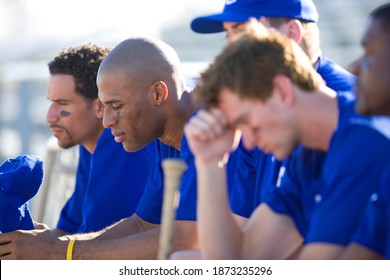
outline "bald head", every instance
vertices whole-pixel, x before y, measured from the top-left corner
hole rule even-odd
[[[122,143],[126,151],[135,151],[147,145],[157,138],[165,143],[180,148],[181,133],[178,129],[185,120],[187,110],[183,108],[188,98],[182,98],[185,91],[184,80],[180,70],[180,61],[175,51],[168,45],[156,39],[146,38],[130,38],[122,42],[111,50],[100,65],[97,77],[97,84],[99,92],[99,98],[104,106],[103,126],[111,129],[116,141]]]
[[[148,87],[151,83],[161,80],[165,82],[169,85],[174,86],[179,90],[184,90],[184,79],[180,69],[180,61],[177,54],[173,48],[158,39],[142,37],[138,37],[125,40],[118,44],[103,61],[99,69],[99,74],[107,74],[116,71],[122,71],[132,81],[136,81],[137,86],[143,84]]]

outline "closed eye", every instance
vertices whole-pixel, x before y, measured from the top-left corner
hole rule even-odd
[[[124,106],[122,105],[116,105],[112,104],[112,109],[115,110],[119,110]]]

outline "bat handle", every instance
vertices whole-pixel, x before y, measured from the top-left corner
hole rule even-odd
[[[161,226],[159,242],[158,260],[166,260],[171,252],[173,233],[174,223],[176,210],[179,202],[179,193],[178,189],[183,172],[186,170],[187,166],[185,162],[181,160],[172,158],[169,158],[162,161],[162,165],[164,176],[164,189],[163,204],[161,220]]]

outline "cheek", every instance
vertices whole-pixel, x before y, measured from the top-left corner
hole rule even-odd
[[[70,116],[71,114],[71,112],[65,110],[61,110],[59,113],[60,117],[65,118]]]
[[[291,141],[291,137],[293,133],[293,124],[289,122],[289,119],[276,118],[272,123],[270,122],[268,126],[268,130],[270,135],[272,135],[272,141],[281,145],[285,145],[289,143]]]
[[[138,110],[130,108],[125,108],[127,109],[123,109],[115,113],[116,118],[123,127],[130,128],[136,126],[136,124],[140,122],[141,118],[138,114]]]

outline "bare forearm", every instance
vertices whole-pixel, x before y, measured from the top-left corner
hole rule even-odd
[[[70,233],[57,228],[56,228],[51,230],[55,236],[56,235],[58,237],[65,236],[63,235],[67,235]]]
[[[155,238],[155,229],[141,234],[137,234],[117,239],[93,240],[76,242],[74,249],[73,258],[83,260],[108,260],[131,259],[155,259],[157,255],[156,250],[158,242],[158,238]]]
[[[67,234],[67,237],[71,239],[82,240],[89,240],[96,239],[96,240],[115,239],[120,238],[139,233],[158,227],[159,225],[149,223],[144,221],[135,214],[130,217],[123,219],[120,221],[99,231],[80,234]],[[52,231],[57,234],[63,231]]]
[[[160,226],[157,224],[152,224],[147,222],[143,220],[135,214],[130,217],[122,220],[116,223],[111,226],[100,232],[96,239],[107,239],[120,238],[139,233],[155,228]]]
[[[199,161],[196,163],[198,180],[198,227],[200,244],[203,258],[210,259],[237,259],[241,258],[242,242],[242,235],[239,227],[234,219],[229,206],[226,182],[226,173],[225,168],[219,168],[216,160],[205,164]]]
[[[307,259],[316,260],[322,260],[329,259],[327,260],[337,259],[345,249],[345,246],[339,245],[338,244],[326,243],[317,242],[315,243],[311,243],[307,245],[304,246],[302,251],[301,253],[298,257],[298,259],[302,259],[309,260]]]
[[[346,248],[339,257],[339,259],[354,260],[358,259],[365,260],[372,260],[376,259],[380,260],[385,258],[381,255],[374,251],[373,251],[367,247],[357,243],[353,243],[346,247]]]
[[[81,241],[76,243],[74,249],[74,259],[86,259],[90,260],[95,259],[156,259],[158,254],[160,229],[158,227],[138,234],[133,234],[122,238],[116,239]],[[173,251],[193,249],[198,248],[195,222],[185,221],[176,221],[173,242]]]

